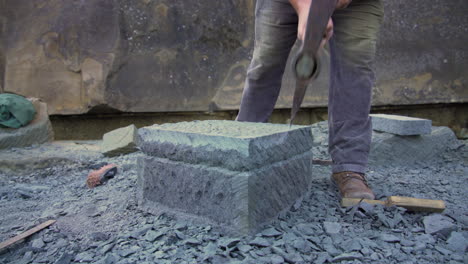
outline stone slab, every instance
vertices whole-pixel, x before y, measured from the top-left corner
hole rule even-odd
[[[90,164],[97,162],[102,158],[102,154],[100,151],[100,141],[54,141],[39,145],[23,148],[18,148],[4,149],[0,150],[0,174],[3,173],[7,175],[25,175],[36,172],[43,169],[57,166]]]
[[[47,104],[42,102],[37,99],[30,99],[36,110],[36,114],[33,120],[27,125],[23,127],[15,129],[16,128],[0,128],[0,149],[15,148],[27,147],[36,144],[41,144],[53,140],[54,136],[51,123],[49,117],[47,108]]]
[[[464,233],[458,232],[452,232],[447,240],[447,248],[448,248],[453,251],[460,254],[466,254],[466,252],[468,245],[468,241],[463,234]]]
[[[371,114],[372,120],[372,124],[373,130],[381,132],[385,132],[403,136],[418,135],[431,134],[432,121],[427,119],[423,119],[403,116],[396,115],[378,114]]]
[[[457,139],[453,131],[447,127],[432,127],[432,131],[430,135],[412,136],[395,136],[395,134],[374,132],[372,138],[371,151],[370,149],[369,162],[373,165],[379,165],[392,164],[392,166],[402,166],[413,164],[416,162],[424,161],[425,162],[437,160],[441,154],[458,148],[462,144]]]
[[[135,125],[132,124],[126,127],[123,127],[109,132],[103,135],[103,141],[101,145],[101,149],[102,153],[106,156],[117,156],[122,154],[126,154],[134,152],[138,150],[137,146],[138,144],[138,131]]]
[[[147,155],[193,164],[203,164],[213,167],[218,167],[236,171],[248,171],[292,157],[310,150],[313,142],[309,126],[291,126],[286,125],[228,121],[211,120],[207,121],[184,122],[172,124],[155,125],[139,129],[140,143],[140,149]]]
[[[433,215],[426,216],[423,218],[423,222],[426,234],[436,235],[440,235],[444,237],[448,237],[452,231],[456,231],[457,227],[453,220],[450,218],[446,216],[439,214],[431,214]]]
[[[242,172],[227,170],[222,168],[196,164],[190,164],[157,157],[140,157],[138,161],[138,177],[137,190],[140,205],[160,212],[166,210],[174,210],[210,219],[231,231],[244,234],[253,233],[282,211],[290,208],[298,199],[302,199],[307,194],[311,180],[311,150],[289,158],[254,170]]]

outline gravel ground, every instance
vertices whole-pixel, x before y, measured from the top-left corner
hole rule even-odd
[[[87,159],[76,162],[61,163],[18,175],[0,173],[0,242],[5,240],[49,219],[56,219],[57,223],[0,253],[0,263],[228,263],[458,263],[468,263],[466,251],[468,234],[467,229],[468,220],[467,199],[468,154],[467,141],[459,141],[457,147],[449,146],[429,159],[409,164],[404,162],[388,164],[379,160],[371,163],[368,174],[371,185],[379,198],[391,195],[397,195],[446,200],[447,209],[443,214],[423,213],[412,213],[400,208],[363,205],[345,209],[339,207],[337,192],[329,182],[330,167],[315,165],[311,195],[282,215],[269,226],[254,236],[229,236],[218,231],[216,226],[208,224],[196,224],[167,215],[156,216],[138,209],[135,191],[136,177],[136,159],[141,153],[135,153],[114,158]],[[105,185],[89,190],[85,185],[86,177],[90,170],[100,167],[104,163],[115,163],[119,165],[119,173]],[[324,122],[313,126],[315,141],[314,153],[316,158],[328,159],[326,147],[327,132]]]

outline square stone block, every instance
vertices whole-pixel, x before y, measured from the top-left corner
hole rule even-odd
[[[287,209],[308,192],[311,180],[312,138],[310,127],[252,123],[229,121],[203,121],[163,125],[140,129],[141,149],[148,155],[138,160],[138,192],[140,204],[157,210],[163,208],[208,218],[231,230],[246,234],[257,231],[259,227],[276,217],[280,212]]]
[[[432,121],[427,119],[423,119],[403,116],[396,115],[378,114],[373,114],[369,116],[371,116],[372,120],[372,124],[373,130],[381,132],[385,132],[403,136],[418,135],[430,134],[432,126]]]

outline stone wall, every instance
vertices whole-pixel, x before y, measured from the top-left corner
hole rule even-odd
[[[386,16],[378,45],[379,50],[376,62],[378,84],[374,92],[374,104],[384,105],[389,104],[411,104],[468,102],[468,17],[465,12],[468,8],[468,1],[462,0],[455,0],[447,1],[439,0],[428,2],[424,0],[405,1],[400,0],[385,1]]]
[[[4,13],[6,8],[5,0],[0,0],[0,93],[4,92],[3,91],[4,76],[5,68],[5,53],[4,49],[5,45],[5,33],[4,35],[6,28],[6,18]]]
[[[49,104],[51,114],[70,114],[116,112],[156,112],[234,110],[238,107],[253,44],[254,0],[221,1],[205,0],[181,1],[159,0],[96,0],[78,1],[56,0],[0,0],[0,70],[0,90],[40,98]],[[468,102],[467,78],[468,74],[467,33],[468,17],[462,12],[468,8],[468,1],[433,1],[430,6],[422,0],[411,1],[395,0],[386,2],[386,17],[380,39],[378,59],[376,63],[378,80],[374,94],[374,105],[387,105]],[[303,107],[325,106],[327,102],[327,70],[308,92]],[[291,76],[287,74],[277,108],[290,108],[292,99]]]

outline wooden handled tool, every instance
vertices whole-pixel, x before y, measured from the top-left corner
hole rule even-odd
[[[302,40],[298,40],[299,48],[293,59],[292,65],[294,74],[296,78],[296,87],[294,92],[293,101],[291,112],[290,125],[292,125],[294,119],[301,105],[305,95],[307,87],[312,79],[313,80],[317,77],[321,67],[317,55],[318,50],[326,32],[328,22],[334,11],[336,6],[337,0],[315,0],[311,2],[304,36]]]
[[[49,226],[55,223],[57,221],[55,220],[49,220],[45,222],[16,236],[8,240],[1,243],[0,244],[0,251],[9,246],[19,241],[32,235]]]
[[[341,201],[341,207],[348,207],[353,206],[362,202],[373,204],[380,204],[386,206],[397,206],[405,208],[410,211],[414,211],[433,212],[440,213],[444,211],[445,207],[445,203],[441,200],[421,199],[408,197],[394,196],[389,196],[386,201],[374,200],[363,199],[355,198],[343,198]]]

